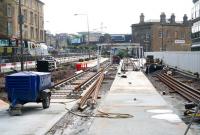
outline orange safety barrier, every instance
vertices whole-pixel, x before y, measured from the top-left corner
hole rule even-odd
[[[76,63],[76,69],[77,71],[82,70],[88,69],[87,68],[87,63],[83,62],[79,62],[81,63]]]
[[[82,70],[85,70],[87,67],[87,63],[82,63]]]
[[[79,63],[76,63],[76,70],[79,71],[81,70],[81,65],[83,64]]]

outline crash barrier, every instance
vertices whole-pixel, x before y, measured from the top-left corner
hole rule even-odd
[[[5,73],[5,72],[9,72],[15,70],[20,70],[21,68],[21,63],[19,62],[16,62],[12,63],[8,63],[0,64],[0,72]],[[24,69],[36,68],[35,67],[35,61],[28,61],[24,62]]]

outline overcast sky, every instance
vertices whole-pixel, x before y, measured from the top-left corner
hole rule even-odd
[[[178,21],[182,21],[183,14],[187,14],[189,19],[191,18],[191,10],[193,6],[192,0],[42,0],[45,4],[44,8],[45,24],[45,29],[51,31],[51,33],[74,33],[82,31],[87,31],[87,17],[83,15],[75,16],[73,14],[88,14],[90,31],[94,31],[95,28],[97,32],[102,30],[100,28],[102,22],[104,27],[103,31],[107,33],[114,34],[131,33],[131,27],[130,29],[131,24],[139,22],[139,17],[142,12],[145,16],[145,20],[155,19],[159,19],[161,12],[165,12],[168,19],[170,17],[171,13],[175,13],[176,19]]]

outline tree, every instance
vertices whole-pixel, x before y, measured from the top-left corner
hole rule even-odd
[[[105,42],[107,43],[111,43],[112,39],[111,40],[111,35],[109,34],[104,34]]]
[[[122,60],[123,57],[127,57],[128,55],[127,51],[125,50],[120,50],[118,54],[116,55],[119,56]]]
[[[111,41],[111,35],[109,34],[104,34],[104,35],[100,37],[99,42],[102,43],[111,43],[112,39]]]

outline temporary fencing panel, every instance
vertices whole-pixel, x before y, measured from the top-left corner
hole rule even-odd
[[[177,67],[179,69],[189,72],[193,73],[197,72],[200,73],[200,52],[145,52],[145,58],[148,55],[153,55],[155,60],[157,58],[158,58],[163,60],[164,64],[168,65],[172,67]]]

